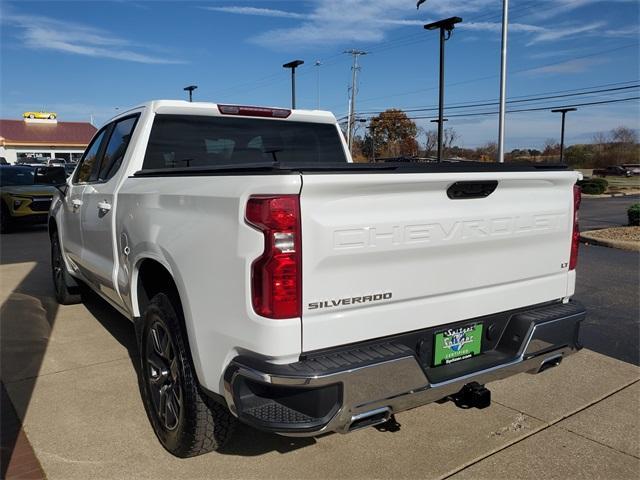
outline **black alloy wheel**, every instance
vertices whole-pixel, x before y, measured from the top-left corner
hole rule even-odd
[[[187,334],[183,324],[184,320],[180,302],[173,292],[161,292],[154,295],[143,311],[137,330],[140,359],[141,385],[145,408],[155,433],[163,447],[177,457],[191,457],[219,449],[228,441],[234,431],[235,419],[226,407],[213,401],[201,391],[189,350]]]
[[[157,318],[152,318],[152,324],[146,333],[145,364],[145,378],[147,379],[150,396],[156,414],[163,428],[171,432],[177,428],[180,421],[183,409],[183,396],[179,369],[175,346],[166,328]]]

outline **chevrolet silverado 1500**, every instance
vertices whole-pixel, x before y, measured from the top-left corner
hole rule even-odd
[[[443,162],[438,164],[353,164],[334,116],[328,112],[155,100],[117,116],[97,132],[76,169],[52,204],[49,218],[53,279],[59,303],[79,302],[78,288],[86,284],[134,323],[140,352],[141,387],[148,416],[162,445],[176,456],[190,456],[217,449],[229,438],[236,421],[283,435],[311,436],[330,431],[343,433],[390,420],[395,413],[447,398],[462,406],[485,407],[491,398],[484,384],[521,372],[537,373],[559,364],[564,357],[579,349],[578,332],[586,311],[570,298],[574,292],[578,239],[579,174],[557,166]]]

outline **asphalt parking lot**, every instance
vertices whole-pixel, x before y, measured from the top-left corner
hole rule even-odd
[[[580,249],[578,266],[575,298],[580,301],[587,307],[589,314],[582,327],[581,338],[586,347],[601,353],[640,366],[640,299],[638,293],[640,289],[640,253],[583,244]],[[640,195],[623,197],[584,199],[580,211],[580,227],[582,231],[627,225],[626,211],[629,206],[640,201]]]
[[[626,213],[627,208],[636,203],[640,202],[640,195],[631,195],[631,196],[604,198],[595,198],[583,197],[581,204],[579,215],[580,229],[584,231],[610,227],[627,225],[628,221]]]
[[[82,305],[57,306],[50,286],[47,231],[36,228],[2,237],[0,301],[1,305],[1,378],[36,455],[48,479],[167,478],[525,478],[637,478],[640,473],[640,368],[614,358],[617,345],[598,344],[606,355],[586,349],[564,361],[560,367],[537,376],[521,375],[488,385],[493,394],[493,405],[485,410],[460,410],[450,403],[430,405],[397,415],[400,431],[392,432],[371,428],[348,435],[331,434],[312,439],[284,438],[241,427],[233,441],[223,451],[181,461],[165,452],[155,438],[144,413],[134,366],[136,354],[132,325],[102,301],[90,294]],[[618,300],[607,293],[617,286],[615,278],[605,277],[606,285],[579,286],[580,295],[617,304]],[[590,266],[604,247],[583,248],[580,271],[595,268],[588,276],[601,275],[599,268]],[[606,306],[597,314],[611,323],[616,320]],[[601,337],[595,330],[592,341]]]

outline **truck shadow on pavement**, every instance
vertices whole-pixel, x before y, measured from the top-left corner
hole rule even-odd
[[[49,240],[45,227],[39,228],[34,227],[24,231],[2,236],[2,247],[0,251],[0,263],[2,270],[0,318],[0,377],[2,389],[10,392],[8,396],[2,391],[2,417],[0,478],[4,478],[33,394],[38,376],[57,373],[61,371],[44,360],[57,317],[63,315],[73,311],[77,321],[82,322],[82,316],[91,315],[111,337],[126,349],[140,386],[139,356],[133,324],[124,317],[95,293],[88,291],[83,292],[83,304],[87,312],[75,307],[66,307],[62,312],[55,299],[51,279],[49,253]],[[244,456],[257,456],[273,451],[284,453],[315,444],[315,438],[289,438],[257,431],[239,423],[235,436],[218,454]],[[137,400],[142,404],[142,395],[139,387]],[[20,394],[12,395],[13,383]]]
[[[0,375],[2,400],[0,407],[1,432],[0,437],[0,478],[5,478],[16,444],[47,346],[50,332],[53,327],[58,309],[50,282],[49,263],[42,260],[48,257],[45,243],[34,249],[24,246],[33,237],[46,239],[46,227],[33,226],[23,232],[1,236],[0,261],[2,268],[0,295],[3,302],[0,308]],[[5,385],[20,381],[22,389],[25,393],[23,401],[15,402],[9,401]]]

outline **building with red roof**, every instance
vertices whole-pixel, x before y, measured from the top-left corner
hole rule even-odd
[[[42,119],[27,119],[15,120],[0,119],[0,157],[4,157],[8,163],[16,163],[21,159],[26,159],[38,157],[53,158],[63,158],[68,161],[78,161],[97,129],[91,124],[87,122],[60,122],[56,120]]]

